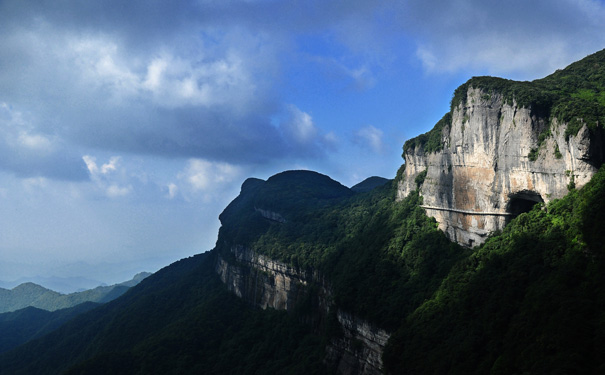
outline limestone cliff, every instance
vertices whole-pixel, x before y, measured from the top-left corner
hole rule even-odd
[[[503,228],[512,217],[530,209],[533,204],[563,197],[572,186],[581,187],[594,175],[603,161],[603,134],[598,122],[591,128],[579,118],[575,120],[581,125],[576,135],[569,131],[570,123],[561,121],[551,114],[551,107],[532,103],[521,103],[512,95],[507,95],[500,90],[482,87],[481,82],[472,80],[459,90],[457,102],[453,101],[451,111],[431,133],[407,143],[404,148],[405,170],[404,177],[399,181],[398,198],[404,197],[419,186],[427,214],[437,220],[440,228],[453,240],[466,246],[473,246],[484,242],[489,233]]]
[[[315,314],[324,319],[333,307],[332,294],[328,283],[316,272],[302,271],[283,263],[254,252],[243,246],[233,246],[229,260],[219,254],[215,268],[219,276],[228,289],[241,298],[264,309],[294,310],[311,297],[311,287],[314,291],[314,299],[317,303]],[[382,373],[382,353],[390,335],[385,331],[351,314],[339,310],[335,312],[342,331],[342,336],[331,341],[327,348],[326,362],[335,367],[340,374],[358,374],[377,375]]]
[[[228,260],[219,254],[216,266],[216,271],[227,288],[241,298],[264,309],[271,308],[282,310],[292,310],[308,293],[307,286],[314,281],[321,285],[318,275],[298,270],[281,262],[273,260],[263,255],[254,253],[251,249],[241,246],[234,246],[231,250],[232,259]],[[320,291],[321,296],[320,300],[330,304],[329,292],[323,286]]]

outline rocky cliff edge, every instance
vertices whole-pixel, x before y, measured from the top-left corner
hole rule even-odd
[[[502,229],[512,218],[531,209],[534,204],[562,197],[571,189],[583,186],[597,171],[604,159],[603,117],[605,113],[605,93],[602,82],[605,78],[605,50],[546,78],[532,82],[517,82],[489,77],[473,78],[457,90],[452,101],[451,111],[428,133],[407,142],[404,147],[405,170],[398,183],[398,200],[419,187],[427,214],[435,218],[450,239],[469,247],[483,243],[491,232]],[[586,69],[594,73],[586,78]],[[573,86],[567,83],[573,79]]]

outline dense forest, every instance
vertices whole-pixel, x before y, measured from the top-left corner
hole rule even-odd
[[[247,179],[240,194],[221,214],[222,227],[214,250],[166,266],[117,299],[84,312],[58,328],[0,355],[0,374],[172,374],[195,373],[222,374],[331,374],[337,370],[326,359],[326,347],[343,334],[333,314],[318,314],[313,285],[309,285],[309,298],[290,311],[262,310],[230,293],[214,271],[218,256],[229,259],[232,247],[239,244],[298,269],[315,271],[324,277],[334,297],[330,311],[345,310],[391,333],[384,355],[384,372],[394,374],[605,374],[605,231],[605,166],[580,190],[571,185],[567,197],[539,205],[513,219],[502,232],[493,233],[483,245],[469,250],[449,241],[432,218],[426,216],[418,189],[400,201],[396,201],[397,180],[374,180],[360,189],[350,189],[326,176],[311,171],[287,171],[264,180]],[[544,103],[552,115],[567,119],[566,109],[578,99],[596,103],[594,128],[601,126],[602,80],[605,52],[601,52],[548,77],[526,92],[526,83],[492,88],[520,102],[531,93],[528,103]],[[590,87],[574,81],[573,76],[587,74],[598,83]],[[473,79],[466,84],[500,84],[498,79]],[[439,142],[430,133],[412,142]],[[424,182],[422,176],[414,181],[419,188]],[[452,105],[461,99],[455,93]],[[268,220],[266,210],[275,214]]]

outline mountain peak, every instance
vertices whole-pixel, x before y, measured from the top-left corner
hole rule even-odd
[[[352,186],[350,189],[358,193],[363,192],[371,191],[375,188],[382,186],[392,180],[381,177],[376,176],[372,176],[367,178],[364,180]]]
[[[427,133],[407,141],[404,146],[405,176],[399,182],[399,200],[418,188],[422,196],[427,214],[438,221],[440,227],[452,240],[469,247],[483,243],[489,234],[504,228],[511,219],[539,203],[545,203],[565,196],[572,187],[580,187],[587,183],[605,160],[605,49],[539,80],[528,82],[520,82],[491,77],[474,77],[456,89],[450,111]]]

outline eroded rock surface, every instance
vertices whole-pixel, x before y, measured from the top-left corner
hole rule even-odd
[[[516,103],[507,103],[501,95],[470,87],[467,91],[466,101],[453,108],[451,124],[444,127],[441,134],[443,149],[436,152],[425,152],[423,145],[419,144],[405,151],[404,156],[406,163],[405,176],[399,183],[398,198],[401,199],[417,188],[416,177],[426,170],[426,175],[420,189],[427,214],[437,220],[440,228],[453,240],[465,246],[473,246],[483,243],[489,233],[503,228],[512,217],[529,209],[536,202],[546,202],[565,196],[571,183],[580,188],[595,174],[603,159],[603,140],[600,134],[593,134],[585,125],[575,136],[565,137],[566,124],[561,124],[554,120],[550,127],[550,134],[539,147],[539,137],[549,125],[549,120],[530,108],[519,107]],[[534,157],[529,157],[534,149]]]
[[[264,309],[271,308],[282,310],[293,310],[310,292],[309,285],[314,284],[320,313],[326,317],[333,305],[331,289],[318,273],[302,271],[241,246],[234,246],[231,250],[231,259],[226,259],[219,255],[215,269],[221,279],[228,289],[241,298]],[[382,353],[390,335],[385,331],[354,315],[341,311],[335,312],[343,333],[342,337],[332,340],[327,349],[326,361],[336,368],[340,374],[376,375],[382,373]]]

